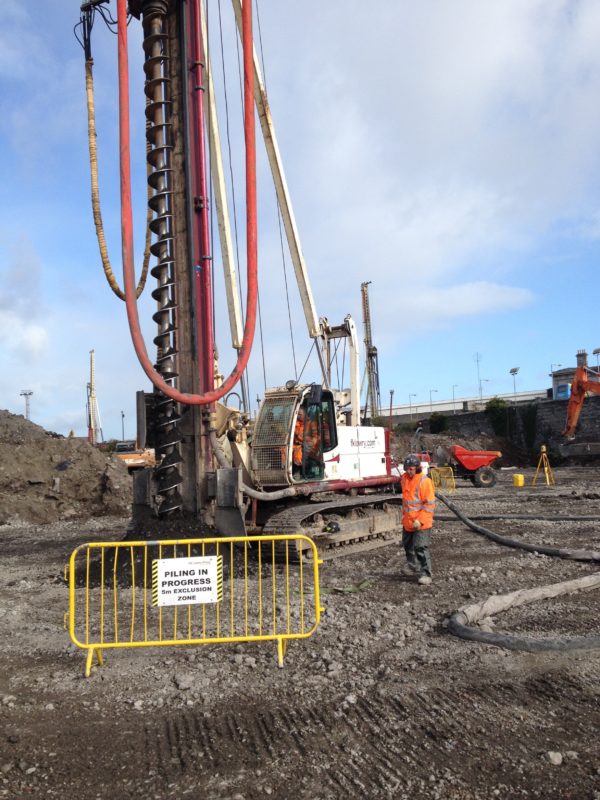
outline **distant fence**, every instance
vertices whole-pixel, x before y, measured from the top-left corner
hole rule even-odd
[[[71,555],[68,567],[69,593],[69,633],[74,644],[87,651],[85,674],[89,677],[94,654],[101,665],[103,650],[114,648],[191,645],[261,641],[276,641],[278,650],[278,664],[282,666],[288,640],[308,638],[316,629],[320,620],[319,566],[322,562],[313,541],[302,535],[282,535],[151,541],[85,543],[76,548]],[[300,551],[311,560],[296,559]]]
[[[452,467],[431,467],[428,473],[432,480],[436,489],[441,489],[449,493],[455,492],[456,486],[454,472]]]

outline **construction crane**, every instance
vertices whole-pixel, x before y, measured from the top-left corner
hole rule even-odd
[[[134,350],[155,391],[138,393],[138,446],[155,448],[157,466],[140,470],[134,476],[134,533],[148,535],[161,527],[172,532],[174,521],[196,532],[208,524],[227,534],[268,531],[305,532],[317,536],[321,554],[340,554],[384,544],[400,523],[399,473],[391,459],[388,430],[359,426],[360,402],[358,342],[354,322],[349,315],[337,326],[317,314],[261,73],[252,41],[252,0],[231,0],[243,48],[244,127],[246,191],[246,310],[242,324],[225,186],[214,88],[208,56],[206,10],[202,0],[127,0],[124,0],[117,0],[122,220],[125,302]],[[254,112],[256,107],[309,336],[315,342],[321,374],[316,382],[293,381],[266,391],[254,425],[243,410],[230,408],[223,401],[241,379],[251,352],[256,318],[257,274],[256,182]],[[156,363],[150,359],[140,332],[134,276],[130,165],[127,12],[142,24],[145,80],[147,156],[152,242],[156,335]],[[214,194],[232,346],[238,355],[229,377],[218,380],[213,324],[213,245],[210,235],[210,184]],[[335,390],[332,385],[332,366],[341,338],[348,344],[350,387]],[[89,39],[95,13],[105,0],[92,0],[82,6],[81,33],[87,65],[92,57]],[[329,518],[336,520],[335,534],[327,524]],[[306,502],[316,495],[322,502]]]
[[[97,400],[95,370],[95,351],[91,349],[90,354],[90,378],[87,384],[87,392],[86,413],[88,432],[88,441],[93,447],[103,441],[102,429],[101,426],[99,409]]]
[[[364,335],[364,339],[366,359],[367,393],[364,416],[365,421],[370,414],[371,423],[381,415],[381,406],[379,376],[378,357],[377,348],[373,345],[371,319],[368,287],[371,281],[361,283],[361,291],[363,315]]]

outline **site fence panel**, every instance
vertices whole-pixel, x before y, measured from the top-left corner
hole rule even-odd
[[[86,676],[90,674],[94,653],[101,665],[103,650],[119,648],[270,641],[277,642],[279,666],[282,666],[288,640],[306,638],[314,632],[320,621],[319,567],[321,563],[314,542],[305,536],[283,535],[149,541],[83,543],[72,552],[69,564],[69,633],[74,644],[87,651]],[[305,558],[296,559],[300,551]]]
[[[447,493],[451,493],[455,491],[456,486],[454,472],[452,467],[430,467],[429,474],[433,482],[436,489],[441,489]]]

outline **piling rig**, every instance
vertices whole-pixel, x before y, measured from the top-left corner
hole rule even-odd
[[[242,327],[233,259],[211,73],[207,56],[206,11],[203,0],[128,0],[117,0],[122,221],[122,244],[126,306],[133,344],[139,360],[155,391],[137,393],[138,444],[156,449],[157,467],[138,471],[134,477],[133,536],[154,535],[162,530],[196,532],[210,526],[227,535],[273,531],[309,533],[325,557],[379,546],[395,535],[400,526],[399,474],[390,455],[389,430],[359,426],[358,346],[355,325],[349,315],[338,326],[317,315],[259,66],[253,49],[251,0],[231,0],[243,47],[244,135],[246,155],[246,223],[247,291],[245,322]],[[315,343],[321,370],[319,381],[301,384],[294,380],[266,392],[253,425],[245,408],[235,410],[222,401],[242,377],[251,351],[256,315],[257,273],[254,105],[260,124],[309,334]],[[145,78],[147,157],[151,219],[155,312],[156,363],[151,363],[141,336],[135,297],[130,177],[127,12],[142,24]],[[227,380],[217,379],[213,321],[212,253],[210,237],[209,179],[214,189],[232,344],[238,361]],[[349,345],[350,389],[332,389],[333,350],[342,338]],[[106,0],[91,0],[81,8],[97,5]],[[206,167],[209,148],[210,177]],[[308,424],[313,434],[309,447]]]

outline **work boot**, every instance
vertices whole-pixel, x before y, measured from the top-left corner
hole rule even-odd
[[[431,585],[432,581],[431,577],[427,575],[421,575],[418,579],[418,584],[424,586],[426,586]]]
[[[408,564],[407,564],[403,566],[401,570],[401,574],[405,576],[412,577],[416,576],[417,571],[417,567],[413,567]]]

